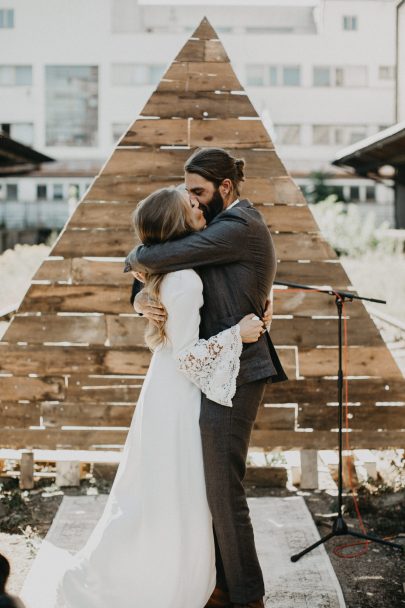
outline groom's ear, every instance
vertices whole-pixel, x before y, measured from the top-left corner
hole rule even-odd
[[[220,192],[223,198],[226,198],[231,192],[233,188],[233,186],[232,182],[229,178],[225,178],[221,183],[218,189],[219,189]]]

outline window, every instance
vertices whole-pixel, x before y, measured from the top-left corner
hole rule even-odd
[[[0,28],[3,29],[10,28],[14,28],[14,10],[12,9],[0,9]]]
[[[252,65],[254,64],[247,66],[247,84],[253,86],[264,86],[265,84],[264,65]]]
[[[275,125],[275,129],[277,137],[277,143],[283,145],[300,145],[300,139],[301,129],[300,125]]]
[[[36,191],[36,196],[37,200],[46,200],[47,198],[47,185],[45,184],[37,184]]]
[[[313,86],[320,86],[353,87],[367,86],[367,66],[346,66],[342,67],[326,66],[314,66],[313,71]]]
[[[11,200],[15,201],[18,200],[18,184],[12,184],[8,183],[7,185],[6,183],[6,200]]]
[[[349,193],[350,191],[350,200],[353,201],[359,201],[360,197],[360,190],[359,186],[350,186]]]
[[[46,146],[98,146],[98,66],[46,66]]]
[[[354,31],[358,30],[358,20],[357,16],[350,15],[346,15],[344,16],[343,17],[343,29],[346,31]]]
[[[347,129],[346,134],[346,143],[350,145],[355,143],[367,137],[367,127],[363,127],[359,126],[361,127],[352,127]]]
[[[391,80],[395,79],[395,66],[379,66],[379,70],[378,73],[379,79],[384,80]]]
[[[32,85],[32,66],[24,65],[19,66],[5,65],[0,65],[0,86],[23,86]]]
[[[69,184],[68,187],[68,195],[69,199],[73,199],[77,201],[79,200],[80,196],[80,186],[77,184]]]
[[[9,123],[7,124],[1,124],[0,127],[4,132],[8,134],[11,138],[28,146],[32,146],[34,142],[34,129],[32,123]]]
[[[300,66],[257,64],[249,64],[246,66],[247,74],[247,84],[253,86],[300,86],[301,82],[301,73]]]
[[[53,184],[53,200],[63,200],[64,196],[63,195],[63,184]]]
[[[366,201],[371,202],[375,202],[375,186],[366,186]]]
[[[331,68],[325,67],[316,66],[313,70],[313,82],[314,86],[331,86]]]
[[[283,67],[283,85],[288,86],[300,86],[300,69],[298,65],[293,67]]]
[[[367,135],[367,125],[313,125],[313,144],[316,145],[341,146],[350,145],[366,137]]]
[[[166,69],[166,65],[160,64],[112,64],[112,84],[120,86],[129,86],[157,84],[163,75]]]

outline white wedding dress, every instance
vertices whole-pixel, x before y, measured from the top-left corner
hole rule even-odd
[[[168,341],[154,351],[125,443],[120,463],[104,510],[85,545],[72,558],[57,584],[58,608],[204,608],[216,584],[215,553],[211,516],[206,495],[199,423],[201,390],[214,400],[226,406],[232,406],[242,344],[238,324],[207,340],[199,340],[200,307],[203,303],[201,278],[193,269],[168,273],[161,283],[160,296],[168,314],[165,329]],[[28,608],[40,606],[33,598],[23,597]]]

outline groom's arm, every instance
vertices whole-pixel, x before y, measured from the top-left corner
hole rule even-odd
[[[218,265],[240,261],[244,255],[245,245],[244,241],[247,237],[247,223],[244,218],[228,213],[203,230],[191,233],[180,239],[147,246],[140,245],[132,250],[126,260],[135,269],[140,266],[147,268],[150,273],[165,273],[188,268],[211,265]]]

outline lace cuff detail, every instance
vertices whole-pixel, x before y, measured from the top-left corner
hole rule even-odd
[[[242,340],[240,334],[240,326],[237,324],[223,331],[208,339],[199,339],[195,344],[180,351],[176,357],[179,364],[178,369],[184,373],[192,382],[198,386],[207,397],[213,401],[232,408],[232,399],[236,391],[236,380],[240,367],[240,357],[242,350]]]

